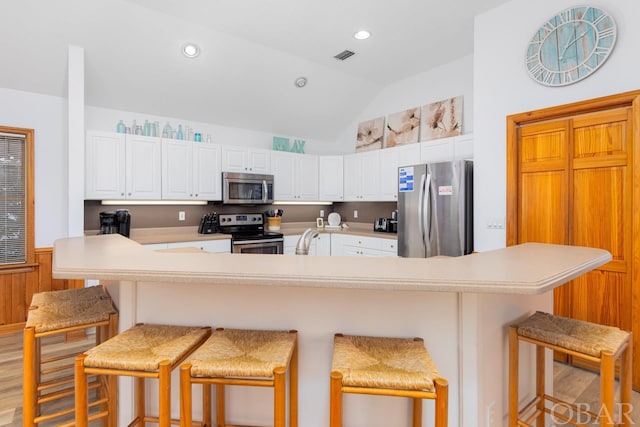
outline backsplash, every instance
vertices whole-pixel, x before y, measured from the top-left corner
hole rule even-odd
[[[84,230],[99,230],[99,213],[105,211],[114,211],[118,209],[128,209],[131,214],[131,228],[179,227],[184,226],[198,226],[201,217],[205,214],[213,211],[226,214],[233,213],[261,213],[269,209],[284,209],[283,222],[315,222],[316,218],[320,216],[320,210],[324,210],[324,216],[325,222],[329,213],[338,212],[344,222],[357,222],[373,224],[375,217],[390,217],[392,212],[396,207],[396,202],[339,202],[329,206],[317,205],[275,205],[248,206],[226,205],[210,202],[206,205],[178,205],[156,206],[120,205],[103,206],[100,201],[86,200],[84,204]],[[179,221],[177,215],[181,211],[185,211],[185,221]],[[353,218],[354,210],[358,210],[358,219]]]

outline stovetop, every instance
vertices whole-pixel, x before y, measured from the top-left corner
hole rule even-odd
[[[259,240],[279,238],[283,238],[283,234],[264,230],[264,218],[263,214],[219,214],[219,232],[232,235],[232,239],[253,240]]]

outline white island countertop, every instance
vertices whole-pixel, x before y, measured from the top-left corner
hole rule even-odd
[[[53,276],[57,278],[224,284],[307,287],[312,288],[341,288],[410,291],[494,293],[509,294],[542,294],[611,260],[611,255],[605,250],[583,247],[530,243],[459,257],[415,258],[292,256],[241,254],[186,253],[156,252],[117,234],[58,239],[54,244]]]

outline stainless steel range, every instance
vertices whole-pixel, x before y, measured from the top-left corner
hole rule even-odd
[[[232,253],[257,254],[283,254],[284,237],[281,233],[265,231],[265,220],[263,214],[251,213],[253,214],[219,214],[219,232],[232,235],[231,241]]]

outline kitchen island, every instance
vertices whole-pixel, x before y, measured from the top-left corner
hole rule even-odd
[[[457,258],[408,259],[404,258],[290,257],[271,255],[154,252],[118,234],[61,239],[55,242],[53,273],[55,278],[98,279],[107,286],[120,310],[120,329],[124,330],[137,322],[182,324],[232,328],[295,329],[299,331],[300,426],[309,427],[328,426],[329,404],[329,380],[333,333],[410,337],[422,336],[441,373],[450,383],[449,426],[484,426],[489,418],[495,418],[494,426],[504,425],[507,407],[507,325],[526,316],[536,309],[550,311],[552,307],[552,289],[609,261],[612,255],[599,249],[531,243]],[[344,425],[373,427],[409,423],[410,403],[404,399],[350,395],[345,397]],[[271,414],[271,395],[268,390],[232,389],[229,394],[229,418],[239,424],[268,425]],[[130,382],[122,379],[120,394],[120,420],[123,425],[132,413]],[[431,403],[425,402],[424,425],[430,425],[433,413]],[[173,400],[174,416],[178,415],[177,381]],[[150,390],[148,398],[152,412],[155,399],[154,390]],[[524,353],[523,364],[530,363]]]

